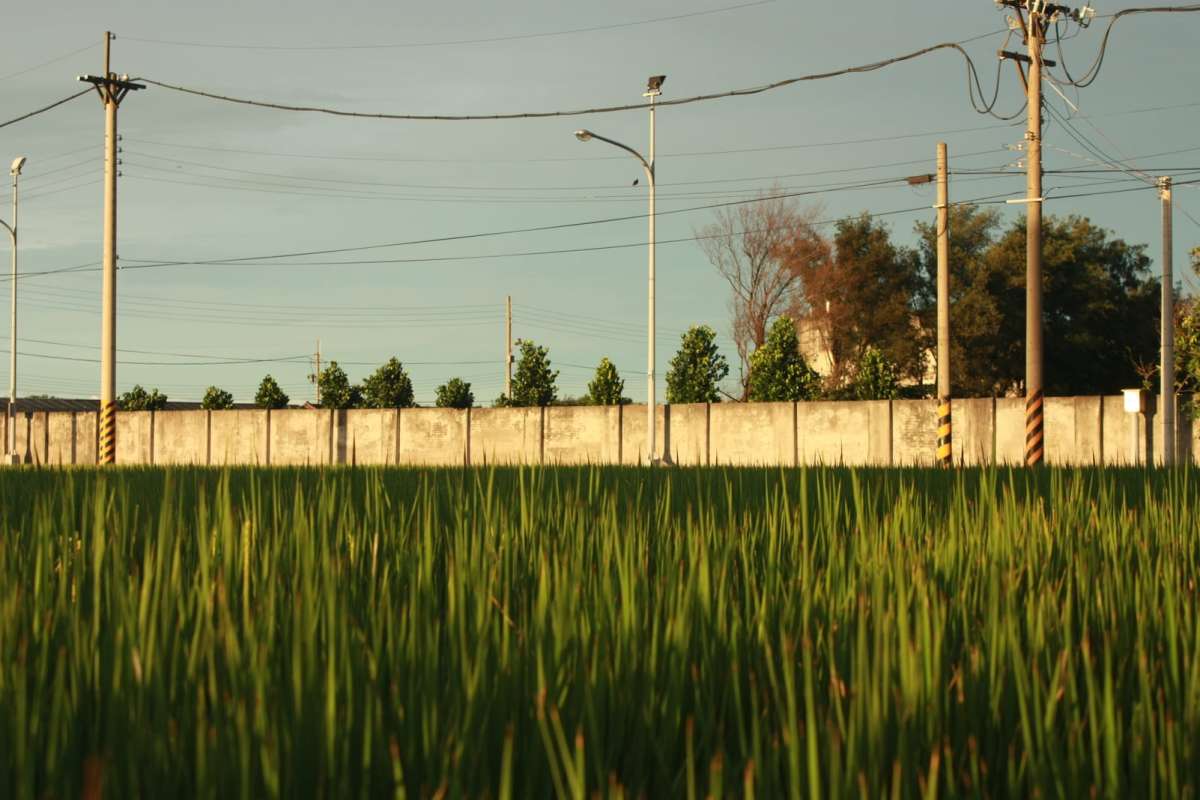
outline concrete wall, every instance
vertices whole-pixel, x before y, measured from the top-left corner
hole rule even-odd
[[[268,451],[268,412],[247,410],[210,411],[208,452],[210,465],[246,464],[261,465],[269,464]]]
[[[646,407],[629,405],[620,407],[560,407],[519,409],[279,410],[120,412],[117,416],[117,463],[122,464],[398,465],[575,464],[645,464]],[[932,400],[680,405],[656,408],[656,448],[677,465],[926,465],[934,463],[936,408]],[[1055,465],[1162,463],[1161,412],[1141,417],[1125,413],[1121,397],[1072,397],[1046,399],[1046,463]],[[953,400],[953,454],[959,464],[1021,464],[1024,457],[1024,401],[1020,398]],[[37,412],[16,417],[17,446],[25,463],[57,465],[96,463],[97,413]],[[1180,414],[1177,435],[1180,458],[1200,462],[1200,426]],[[1130,450],[1136,434],[1137,455]]]

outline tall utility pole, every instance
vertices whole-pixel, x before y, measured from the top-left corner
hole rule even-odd
[[[1026,466],[1038,466],[1044,461],[1044,375],[1042,256],[1042,214],[1044,198],[1042,192],[1042,65],[1055,66],[1055,62],[1042,58],[1047,26],[1068,17],[1086,28],[1095,13],[1088,5],[1076,10],[1042,0],[996,0],[998,4],[1015,9],[1028,51],[1026,55],[1001,50],[997,55],[1017,62],[1027,93],[1028,121],[1025,137],[1027,154],[1027,197],[1021,202],[1027,205],[1026,345],[1025,393],[1026,397],[1026,429],[1025,462]],[[1028,65],[1028,78],[1021,69],[1021,63]]]
[[[9,231],[11,242],[11,310],[9,348],[10,352],[9,379],[9,403],[7,409],[7,440],[5,444],[8,462],[13,465],[21,463],[16,446],[15,406],[17,386],[17,306],[18,272],[18,178],[26,160],[24,156],[14,159],[10,171],[12,178],[12,224],[0,222]]]
[[[322,361],[320,339],[316,339],[316,350],[313,359],[314,371],[309,377],[310,381],[314,384],[315,388],[316,405],[321,405],[321,392],[320,385],[321,367]]]
[[[949,467],[953,464],[952,445],[950,347],[950,319],[949,296],[950,291],[949,256],[948,158],[946,143],[940,141],[937,145],[937,238],[936,243],[937,261],[937,373],[938,410],[937,431],[937,461],[940,466]]]
[[[596,139],[624,150],[636,158],[642,165],[647,178],[649,199],[648,222],[649,247],[648,264],[648,356],[647,375],[648,383],[647,406],[647,458],[650,465],[661,462],[655,454],[656,441],[655,340],[656,336],[655,315],[656,308],[655,289],[655,218],[655,99],[661,95],[661,87],[667,76],[658,74],[649,78],[643,97],[649,98],[650,124],[650,135],[649,158],[644,157],[636,150],[620,142],[585,129],[575,131],[576,138],[583,142]],[[669,460],[669,454],[663,453],[662,462]]]
[[[649,98],[649,145],[647,170],[649,177],[648,241],[649,245],[648,264],[648,336],[647,371],[648,385],[647,408],[647,463],[653,465],[656,461],[656,386],[655,369],[656,351],[656,268],[655,264],[656,242],[656,218],[655,129],[655,100],[661,93],[661,86],[666,76],[653,76],[649,79],[647,90],[642,96]],[[668,459],[668,453],[663,453],[663,459]]]
[[[1173,264],[1172,195],[1172,178],[1165,176],[1159,179],[1162,219],[1162,254],[1160,388],[1162,411],[1163,465],[1173,465],[1176,460],[1176,444],[1175,382]]]
[[[512,309],[511,296],[507,296],[506,303],[505,344],[505,397],[511,398],[511,386],[513,357],[512,346]]]
[[[1044,457],[1044,389],[1043,372],[1044,356],[1043,333],[1042,240],[1042,172],[1041,111],[1042,51],[1045,21],[1042,14],[1031,7],[1026,28],[1026,42],[1028,46],[1029,70],[1027,83],[1028,125],[1025,137],[1027,144],[1027,232],[1026,317],[1026,431],[1025,466],[1040,466]]]
[[[130,82],[127,75],[116,76],[110,69],[111,32],[104,32],[104,72],[102,77],[87,75],[78,78],[94,85],[105,109],[105,162],[102,303],[101,357],[101,402],[99,432],[99,463],[108,465],[115,462],[116,445],[115,430],[116,348],[116,291],[117,181],[118,173],[117,150],[117,113],[120,103],[130,91],[144,89],[144,85]]]

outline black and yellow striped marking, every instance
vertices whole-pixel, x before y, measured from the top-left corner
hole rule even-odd
[[[110,402],[102,407],[100,416],[98,450],[98,460],[101,465],[110,465],[115,463],[116,444],[115,427],[115,421],[116,403]]]
[[[1042,464],[1044,456],[1044,415],[1043,411],[1044,401],[1043,393],[1039,390],[1027,398],[1026,413],[1025,466],[1037,466]]]
[[[937,430],[937,463],[943,467],[951,467],[953,462],[952,453],[951,401],[949,397],[939,399]]]

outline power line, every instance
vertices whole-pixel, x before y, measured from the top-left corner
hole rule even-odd
[[[93,90],[89,87],[46,106],[0,123],[0,128],[6,127],[38,115],[49,111],[86,94]]]
[[[299,51],[303,52],[396,49],[444,47],[537,39],[614,30],[693,18],[746,9],[772,3],[776,0],[756,0],[752,2],[718,8],[647,19],[536,33],[517,34],[470,39],[355,45],[276,45],[220,43],[168,40],[123,36],[123,40],[151,44],[198,48],[273,51]]]
[[[67,53],[48,60],[27,68],[1,76],[0,81],[4,81],[42,68],[43,67],[56,63],[78,54],[94,48],[96,44],[89,44]]]
[[[469,121],[556,118],[646,109],[649,104],[643,103],[569,110],[452,115],[422,114],[403,114],[384,112],[362,112],[319,106],[304,106],[224,95],[147,78],[137,78],[136,80],[173,91],[223,102],[289,112],[316,113],[349,118],[415,121]],[[656,107],[679,106],[733,97],[752,96],[799,83],[872,72],[943,50],[957,51],[966,61],[969,96],[975,110],[981,113],[992,113],[995,97],[990,104],[982,103],[984,94],[975,64],[959,42],[944,42],[871,63],[784,79],[761,85],[667,100],[657,100]]]

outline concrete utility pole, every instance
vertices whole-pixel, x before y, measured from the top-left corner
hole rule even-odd
[[[1042,169],[1041,114],[1042,48],[1045,23],[1041,13],[1030,10],[1026,40],[1029,52],[1028,101],[1027,156],[1027,259],[1026,292],[1026,435],[1025,466],[1039,466],[1044,459],[1043,303],[1042,270]]]
[[[948,164],[947,145],[940,141],[937,145],[937,323],[937,379],[938,405],[937,462],[944,467],[952,466],[951,376],[950,369],[950,319],[949,296],[950,288],[949,265],[949,229]]]
[[[505,396],[511,399],[511,386],[513,357],[512,348],[512,309],[511,296],[507,296],[506,301],[505,350]]]
[[[117,149],[117,113],[119,105],[128,92],[146,88],[142,85],[130,82],[127,75],[118,76],[110,71],[111,32],[104,32],[104,75],[99,77],[88,75],[80,76],[78,80],[94,84],[105,110],[105,166],[102,299],[101,362],[101,403],[99,433],[99,464],[115,464],[116,440],[115,434],[116,342],[116,290],[117,182],[118,172]]]
[[[9,231],[11,242],[11,310],[9,348],[10,352],[9,379],[9,402],[7,410],[7,439],[6,443],[7,459],[9,463],[15,465],[21,463],[16,444],[15,406],[17,387],[17,341],[18,237],[18,178],[26,159],[22,156],[13,160],[10,171],[12,178],[12,221],[11,225],[0,220],[0,224]]]
[[[656,306],[655,283],[655,251],[656,247],[655,226],[656,217],[655,204],[655,98],[661,95],[661,88],[666,75],[650,76],[644,97],[649,98],[650,126],[649,159],[645,158],[636,150],[615,140],[594,133],[586,129],[576,131],[575,135],[580,141],[587,142],[594,138],[624,150],[634,156],[643,166],[648,182],[649,203],[648,218],[649,253],[648,258],[648,357],[647,376],[648,382],[647,405],[647,456],[649,465],[659,461],[655,454],[656,444],[656,393],[655,370]],[[663,454],[664,461],[669,454]]]
[[[1055,66],[1055,62],[1042,57],[1047,26],[1068,17],[1085,28],[1095,14],[1089,5],[1074,10],[1042,0],[996,0],[997,4],[1015,9],[1028,51],[1027,55],[1001,50],[998,56],[1016,61],[1027,91],[1028,122],[1025,136],[1027,156],[1027,197],[1022,201],[1027,207],[1026,341],[1026,368],[1025,372],[1026,426],[1025,465],[1038,467],[1044,459],[1044,375],[1042,256],[1042,214],[1044,199],[1042,192],[1042,65]],[[1029,69],[1027,80],[1020,66],[1023,62]]]
[[[310,379],[313,383],[315,388],[316,405],[321,405],[321,391],[320,386],[321,366],[322,362],[320,341],[319,337],[316,341],[316,349],[314,357],[314,372],[310,375]]]
[[[1163,465],[1173,465],[1176,460],[1176,444],[1175,381],[1173,263],[1172,178],[1165,176],[1159,179],[1162,220],[1162,254],[1160,388],[1162,407]]]

